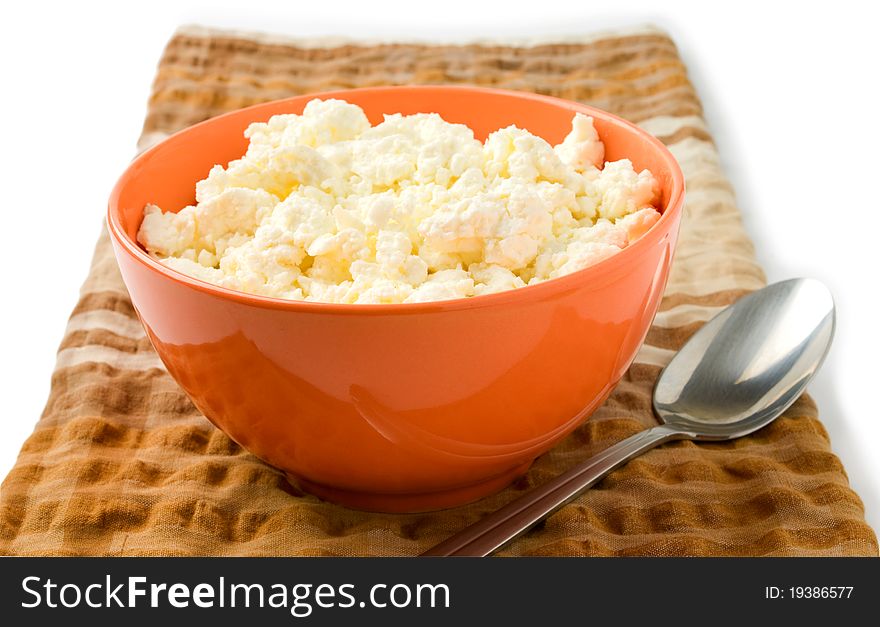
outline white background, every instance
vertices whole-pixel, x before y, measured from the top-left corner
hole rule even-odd
[[[0,476],[5,476],[43,409],[57,346],[87,270],[110,188],[134,153],[156,64],[166,41],[181,22],[299,35],[454,39],[573,34],[652,23],[670,31],[676,41],[701,98],[727,174],[734,184],[747,227],[770,282],[799,275],[819,278],[832,288],[838,307],[838,331],[832,352],[810,390],[853,485],[865,502],[868,521],[880,530],[880,445],[877,308],[880,215],[880,138],[876,20],[863,12],[871,3],[708,2],[608,0],[602,3],[544,0],[526,3],[443,0],[439,2],[266,2],[247,0],[232,2],[176,0],[168,3],[6,2],[0,22],[0,184],[0,275],[2,282],[0,383],[4,410],[0,424]]]

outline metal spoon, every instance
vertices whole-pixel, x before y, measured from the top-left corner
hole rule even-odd
[[[834,333],[835,311],[831,295],[824,285],[812,279],[792,279],[768,286],[739,300],[706,323],[671,360],[659,377],[653,393],[653,407],[661,424],[625,439],[516,500],[426,552],[426,556],[487,556],[574,498],[628,460],[666,441],[681,439],[712,441],[734,439],[751,433],[772,422],[799,397],[827,354]]]

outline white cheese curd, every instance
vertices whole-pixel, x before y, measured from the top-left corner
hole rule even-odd
[[[514,289],[575,272],[615,254],[647,232],[661,216],[655,208],[659,188],[650,171],[636,172],[628,159],[604,163],[605,150],[589,116],[574,114],[571,132],[557,147],[515,125],[493,132],[482,144],[466,125],[447,123],[438,114],[386,115],[383,122],[373,127],[360,107],[340,100],[310,100],[302,114],[275,115],[268,122],[251,124],[245,134],[250,143],[245,155],[223,167],[217,164],[196,187],[196,204],[172,213],[147,204],[137,240],[166,266],[210,283],[254,294],[288,299],[340,303],[407,303],[465,298]]]

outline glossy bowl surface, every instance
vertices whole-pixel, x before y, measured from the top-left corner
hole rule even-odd
[[[214,118],[177,133],[135,159],[120,178],[109,200],[108,224],[119,267],[144,328],[168,370],[204,415],[246,449],[287,473],[293,482],[323,498],[358,508],[385,511],[420,511],[462,504],[501,489],[586,418],[604,401],[638,352],[659,305],[668,274],[682,211],[684,184],[680,169],[669,151],[651,135],[606,112],[572,102],[531,94],[481,88],[428,86],[371,88],[314,94],[254,106]],[[194,201],[194,186],[213,167],[241,156],[246,148],[245,127],[279,113],[298,113],[315,96],[343,98],[362,107],[375,125],[385,113],[437,112],[448,121],[468,124],[481,141],[490,132],[513,123],[557,144],[568,132],[574,111],[592,115],[610,161],[628,157],[637,169],[649,168],[662,185],[662,218],[646,235],[616,255],[582,271],[530,287],[468,299],[399,305],[349,305],[295,302],[246,294],[214,286],[171,270],[149,257],[135,241],[145,203],[175,211]]]

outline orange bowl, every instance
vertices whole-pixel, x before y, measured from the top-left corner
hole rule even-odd
[[[177,133],[135,159],[118,181],[109,201],[108,226],[121,273],[146,332],[168,370],[205,416],[247,450],[286,472],[291,481],[322,498],[358,508],[391,512],[431,510],[466,503],[501,489],[586,418],[604,401],[634,358],[656,313],[669,271],[682,210],[684,187],[682,172],[668,149],[646,132],[606,112],[573,102],[531,94],[481,88],[428,86],[367,88],[308,95],[254,106],[214,118]],[[662,186],[661,219],[646,235],[609,259],[570,275],[510,291],[451,301],[388,305],[354,305],[288,301],[223,289],[177,272],[150,258],[135,241],[147,202],[174,211],[194,202],[195,183],[206,176],[210,168],[241,156],[246,151],[245,127],[279,113],[299,113],[313,97],[344,99],[363,108],[374,125],[387,113],[438,112],[446,121],[468,124],[482,141],[493,130],[514,124],[557,144],[567,134],[575,111],[591,115],[610,161],[629,157],[637,170],[649,168]]]

